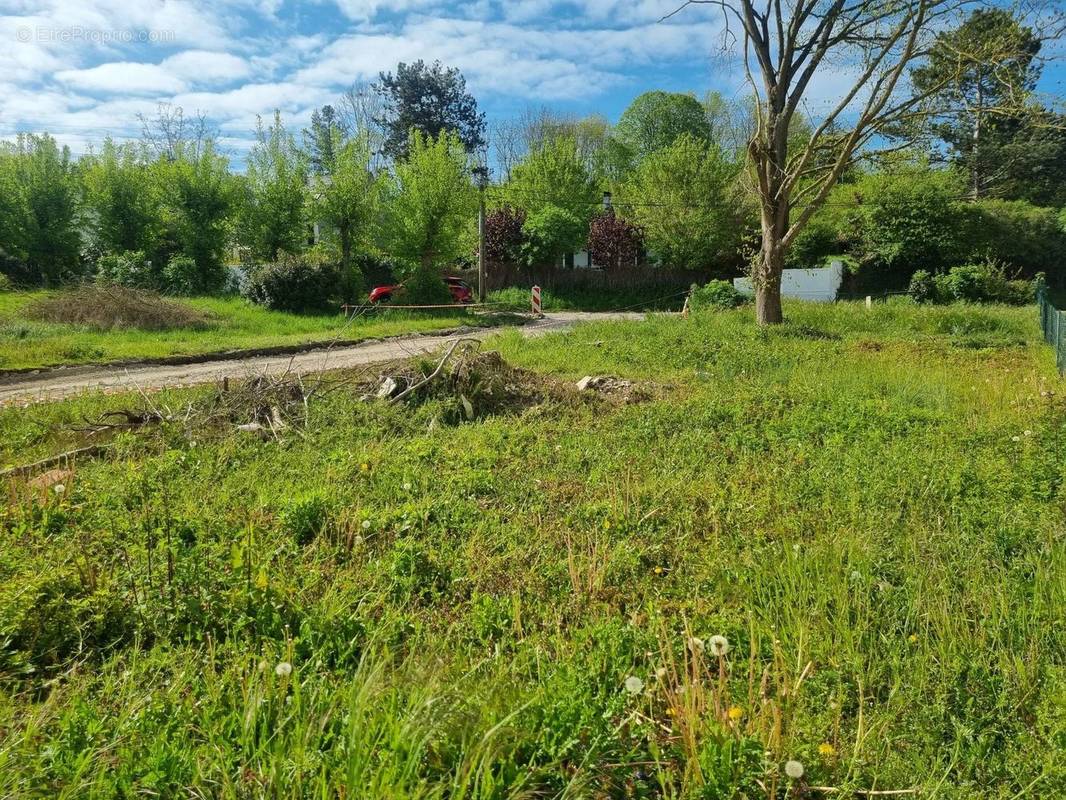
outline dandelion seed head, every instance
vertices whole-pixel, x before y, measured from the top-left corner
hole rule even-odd
[[[275,674],[279,677],[287,677],[291,675],[292,669],[291,663],[285,661],[281,661],[275,667]]]
[[[661,680],[665,678],[668,672],[665,667],[659,667],[655,674],[657,678]]]
[[[705,643],[701,638],[693,636],[689,638],[688,642],[691,649],[696,652],[703,652],[705,647]]]
[[[1021,437],[1016,435],[1011,437],[1011,441],[1014,442],[1020,442],[1021,438]]]
[[[61,483],[57,483],[52,487],[55,494],[60,495],[64,494],[66,489],[65,490],[65,485]]]
[[[1032,436],[1032,431],[1027,429],[1023,432],[1026,437]]]
[[[730,649],[730,644],[727,638],[722,635],[713,635],[708,641],[709,646],[712,653],[720,657],[726,656]]]
[[[787,776],[793,779],[798,779],[802,777],[804,773],[804,767],[802,763],[796,760],[788,760],[785,765],[785,772]]]
[[[362,523],[362,527],[365,531],[371,527],[371,523],[370,520],[364,520]]]
[[[626,691],[630,694],[636,695],[642,692],[644,688],[644,683],[638,676],[630,676],[625,681],[624,686]]]
[[[411,491],[412,487],[412,484],[408,482],[405,482],[402,487],[404,491]]]

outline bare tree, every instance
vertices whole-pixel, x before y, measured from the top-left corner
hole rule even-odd
[[[352,84],[342,96],[339,105],[338,112],[350,137],[356,137],[362,140],[370,159],[369,168],[375,172],[384,166],[385,159],[382,153],[384,142],[384,134],[377,120],[382,117],[384,110],[382,99],[369,83],[361,81]]]
[[[182,156],[197,157],[205,144],[212,141],[217,137],[217,133],[210,125],[205,114],[199,111],[192,119],[186,117],[182,107],[162,102],[157,105],[156,115],[150,118],[141,113],[136,114],[142,128],[142,139],[156,154],[173,161]]]
[[[926,59],[940,32],[957,24],[968,10],[979,5],[979,0],[688,0],[667,17],[696,4],[718,7],[725,17],[727,43],[739,50],[755,101],[754,128],[746,147],[760,214],[761,248],[752,268],[758,324],[774,324],[782,322],[781,279],[787,251],[850,164],[859,156],[870,156],[886,131],[906,127],[923,113],[923,100],[942,89],[948,78],[915,92],[910,83],[910,69]],[[790,133],[793,119],[801,109],[815,79],[831,73],[850,76],[841,97],[825,113],[816,116],[810,135],[799,142]]]

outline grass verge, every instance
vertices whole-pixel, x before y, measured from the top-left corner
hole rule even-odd
[[[202,322],[193,327],[172,327],[160,330],[133,328],[102,330],[91,324],[44,322],[29,318],[35,304],[53,303],[55,296],[44,292],[0,293],[0,371],[7,370],[157,358],[279,346],[327,342],[336,336],[348,340],[381,338],[471,325],[490,324],[484,318],[463,312],[430,315],[394,310],[346,323],[342,315],[300,315],[270,311],[236,298],[195,298],[173,302],[188,309]]]

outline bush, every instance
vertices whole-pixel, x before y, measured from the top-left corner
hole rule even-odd
[[[201,285],[198,267],[194,260],[185,256],[176,255],[171,258],[164,268],[162,278],[163,290],[169,294],[190,296],[204,292]]]
[[[918,270],[912,274],[908,289],[908,294],[918,303],[928,303],[937,301],[937,286],[933,275],[926,270]]]
[[[102,283],[118,285],[131,288],[152,289],[162,289],[160,277],[152,263],[142,251],[127,251],[115,253],[106,253],[96,261],[96,279]]]
[[[975,203],[963,204],[964,240],[967,244],[966,258],[972,261],[993,259],[1028,276],[1043,271],[1049,274],[1053,283],[1061,283],[1066,262],[1066,232],[1061,227],[1057,212],[1053,209],[1037,207],[1025,201],[983,200]]]
[[[713,280],[701,287],[695,284],[692,285],[689,296],[689,306],[692,311],[711,310],[720,310],[736,308],[746,302],[746,297],[734,287],[731,282],[724,280]]]
[[[5,274],[0,271],[0,292],[8,292],[13,291],[14,285],[11,279]]]
[[[522,258],[529,266],[554,264],[564,253],[580,249],[586,239],[588,228],[584,221],[571,211],[554,205],[546,205],[528,217],[523,227],[524,241],[521,246]]]
[[[251,268],[244,285],[243,294],[250,300],[271,309],[298,313],[336,311],[342,301],[342,280],[341,271],[337,263],[329,261],[318,261],[297,256],[286,256],[273,263]]]
[[[918,303],[983,302],[994,302],[1015,305],[1024,305],[1033,301],[1035,291],[1033,282],[1025,280],[1011,280],[1007,278],[1003,265],[993,261],[985,262],[954,267],[946,273],[933,276],[928,271],[920,270],[913,274],[908,291],[911,297]]]
[[[438,270],[432,267],[419,267],[410,272],[404,282],[404,291],[401,302],[405,304],[418,305],[437,305],[450,304],[454,301],[444,282]]]

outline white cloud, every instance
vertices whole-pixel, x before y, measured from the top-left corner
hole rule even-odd
[[[198,50],[188,50],[167,58],[160,64],[160,68],[173,75],[194,83],[229,83],[251,75],[251,67],[245,59],[228,53]]]
[[[159,65],[130,62],[111,62],[87,69],[79,70],[64,70],[56,73],[55,78],[60,82],[80,90],[100,93],[163,94],[179,92],[186,90],[186,82]]]

